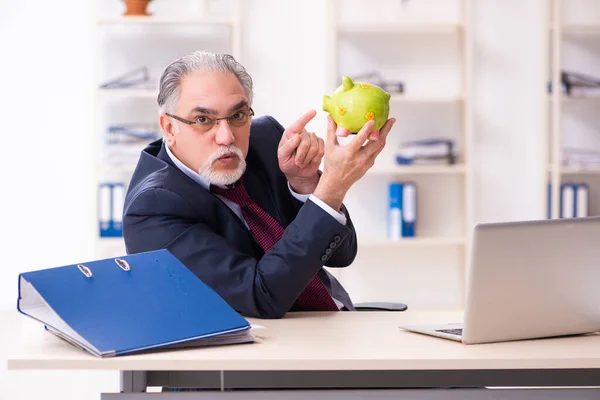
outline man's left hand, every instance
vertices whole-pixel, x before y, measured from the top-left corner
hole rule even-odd
[[[306,113],[286,129],[283,134],[278,147],[278,160],[280,169],[286,176],[293,190],[301,194],[307,194],[312,193],[318,183],[319,177],[317,172],[324,154],[324,141],[313,133],[306,130],[305,127],[309,121],[313,119],[316,114],[316,110],[312,110]]]

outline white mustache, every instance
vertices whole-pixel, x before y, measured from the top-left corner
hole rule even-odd
[[[243,155],[240,149],[233,145],[221,147],[214,153],[210,155],[205,165],[211,165],[215,162],[220,158],[225,156],[229,156],[236,155],[241,161]]]
[[[198,174],[210,183],[220,185],[227,185],[236,182],[243,174],[246,167],[246,163],[241,150],[233,145],[220,147],[215,153],[211,154],[203,166],[198,169]],[[226,173],[222,171],[216,171],[212,168],[215,161],[224,156],[230,156],[235,154],[239,159],[239,164],[235,171],[231,171]]]

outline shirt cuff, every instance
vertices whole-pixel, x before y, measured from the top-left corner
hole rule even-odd
[[[304,203],[309,198],[310,194],[303,195],[303,194],[296,193],[291,187],[288,180],[288,188],[290,192],[295,198]]]
[[[306,195],[296,193],[291,187],[288,181],[288,187],[290,192],[295,198],[304,203],[308,198],[320,207],[338,221],[341,225],[346,225],[347,220],[346,215],[342,213],[335,210],[321,200],[317,197],[312,194]]]

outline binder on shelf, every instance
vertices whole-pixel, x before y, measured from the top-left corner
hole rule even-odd
[[[125,185],[120,183],[112,184],[112,202],[111,206],[112,216],[111,220],[112,220],[114,230],[119,236],[123,235],[122,219],[122,215],[124,210],[125,194]]]
[[[559,218],[574,218],[587,217],[589,214],[589,187],[587,183],[579,182],[563,182],[560,186],[558,205],[559,209]],[[552,214],[552,186],[550,182],[548,185],[548,213],[547,218],[551,220]]]
[[[104,147],[104,161],[108,164],[136,164],[144,148],[151,142],[161,137],[159,126],[155,124],[140,124],[130,123],[128,124],[111,125],[107,129]]]
[[[169,349],[255,342],[249,323],[166,249],[111,258],[23,273],[19,274],[17,310],[21,313],[44,324],[47,330],[73,345],[98,357],[118,356],[137,353],[154,349]]]
[[[552,219],[552,206],[553,208],[552,199],[552,184],[550,183],[548,183],[547,188],[547,219]]]
[[[569,183],[561,183],[561,199],[560,218],[575,218],[575,189],[573,184]]]
[[[388,219],[387,218],[388,232],[388,239],[399,239],[405,237],[414,237],[416,234],[417,208],[417,190],[415,182],[391,182],[389,186]]]
[[[443,164],[452,165],[456,163],[457,157],[454,140],[443,138],[429,138],[431,139],[417,140],[406,142],[400,145],[396,152],[395,159],[396,163],[400,165],[423,164]]]
[[[122,183],[113,183],[106,182],[98,184],[98,207],[99,237],[122,237],[122,216],[125,197],[125,185]]]
[[[403,203],[402,226],[402,237],[414,237],[416,234],[416,224],[417,202],[417,195],[416,184],[412,182],[405,182],[403,185],[403,197],[402,195]]]
[[[387,218],[388,232],[388,239],[399,239],[402,235],[402,202],[403,204],[402,197],[403,192],[402,189],[402,184],[398,182],[389,183],[388,220]]]
[[[575,188],[575,209],[574,213],[576,218],[583,217],[587,217],[589,214],[588,204],[589,202],[589,186],[585,183],[578,183]]]

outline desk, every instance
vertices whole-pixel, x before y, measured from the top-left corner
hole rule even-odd
[[[139,355],[100,359],[88,354],[45,332],[41,324],[35,336],[16,337],[9,350],[8,369],[13,370],[45,369],[121,371],[121,387],[124,394],[104,395],[103,399],[142,399],[154,395],[140,393],[148,386],[199,387],[218,389],[360,388],[369,389],[380,388],[397,389],[376,391],[384,398],[399,398],[397,393],[413,393],[407,388],[462,388],[473,394],[472,387],[587,387],[600,385],[600,335],[592,335],[467,346],[460,343],[404,331],[397,327],[401,324],[461,322],[462,312],[422,312],[410,310],[402,313],[383,312],[291,313],[281,320],[249,320],[267,328],[256,332],[263,340],[259,343],[207,348],[155,352]],[[543,398],[563,398],[565,393],[528,390],[477,390],[478,398],[497,398],[494,393],[503,392],[503,398],[519,398],[525,393],[529,398],[536,392]],[[452,389],[438,397],[438,390],[425,391],[427,399],[469,398],[461,389]],[[571,389],[570,398],[600,398],[600,391],[589,389]],[[199,394],[189,393],[163,393],[164,398],[180,399]],[[260,394],[261,399],[278,398],[276,390]],[[212,392],[211,396],[225,395],[230,398],[236,395],[235,391]],[[27,318],[14,312],[12,323]],[[358,390],[345,393],[345,398],[361,394]],[[246,399],[254,398],[243,392],[238,392]],[[311,395],[300,390],[293,395]],[[326,396],[337,391],[321,392]]]

